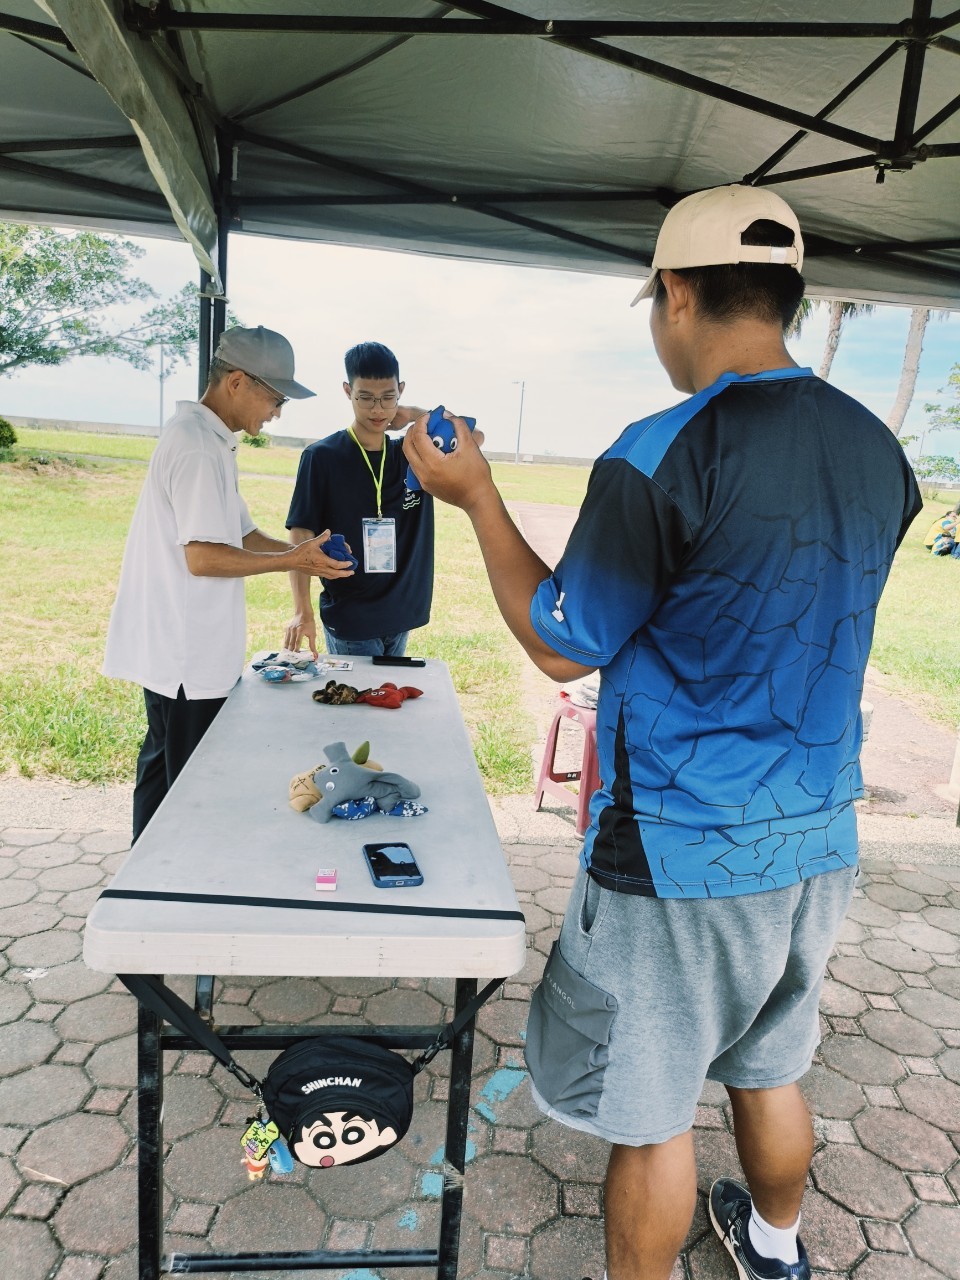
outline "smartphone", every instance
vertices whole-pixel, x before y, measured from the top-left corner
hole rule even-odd
[[[384,842],[363,845],[363,854],[375,886],[383,888],[392,887],[412,887],[423,884],[423,878],[410,847],[404,842]]]
[[[372,655],[372,665],[387,666],[425,667],[425,659],[420,657],[402,656]]]

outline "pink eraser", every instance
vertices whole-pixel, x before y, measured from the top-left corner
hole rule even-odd
[[[332,891],[336,889],[337,885],[337,872],[335,868],[320,868],[316,875],[315,888],[319,891]]]

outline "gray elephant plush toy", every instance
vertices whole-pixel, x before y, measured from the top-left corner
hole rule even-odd
[[[330,820],[335,806],[366,797],[373,797],[379,810],[384,813],[391,812],[401,801],[417,799],[421,789],[414,783],[396,773],[375,771],[353,760],[343,742],[337,742],[322,748],[330,764],[314,772],[313,781],[321,799],[308,810],[310,818],[324,823]]]

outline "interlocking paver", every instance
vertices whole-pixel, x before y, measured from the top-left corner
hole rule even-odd
[[[90,1082],[79,1067],[44,1064],[0,1081],[0,1123],[27,1123],[32,1127],[77,1110],[91,1090]]]
[[[960,1030],[960,1001],[936,989],[907,989],[898,994],[898,1003],[905,1012],[939,1030]]]
[[[909,868],[868,863],[823,989],[824,1044],[802,1087],[816,1117],[817,1153],[802,1228],[818,1280],[942,1280],[957,1273],[941,1240],[956,1237],[960,1167],[960,869]],[[45,831],[1,851],[0,934],[0,1003],[13,999],[14,1017],[0,1030],[0,1214],[0,1232],[27,1226],[20,1276],[6,1266],[7,1240],[0,1234],[5,1280],[136,1280],[136,1073],[133,1000],[105,975],[89,975],[79,959],[83,913],[98,887],[126,857],[125,835]],[[531,943],[524,968],[483,1013],[476,1044],[460,1271],[461,1280],[574,1280],[603,1271],[602,1189],[607,1147],[544,1119],[532,1104],[521,1053],[529,992],[540,978],[576,868],[577,851],[571,846],[509,845]],[[434,1246],[447,1077],[445,1056],[418,1078],[414,1125],[397,1150],[368,1165],[327,1174],[297,1169],[289,1179],[250,1183],[240,1163],[239,1132],[254,1106],[244,1088],[198,1051],[167,1056],[165,1095],[165,1249],[183,1251]],[[435,1022],[453,1000],[452,980],[244,978],[216,986],[220,1022]],[[725,1090],[709,1083],[698,1106],[695,1133],[701,1193],[716,1176],[740,1176]],[[701,1194],[685,1252],[671,1280],[729,1280],[732,1265],[710,1230]],[[274,1054],[243,1055],[260,1075]],[[404,1268],[384,1280],[422,1280],[423,1273]],[[263,1273],[262,1280],[281,1280],[292,1273]],[[177,990],[189,997],[191,983],[178,979]]]
[[[863,1254],[866,1246],[856,1215],[813,1190],[808,1190],[804,1197],[802,1207],[802,1237],[813,1267],[842,1272],[849,1270]]]
[[[867,1003],[859,989],[828,976],[824,980],[821,999],[821,1011],[829,1015],[855,1018],[867,1008]]]
[[[942,1048],[942,1041],[932,1027],[901,1012],[882,1009],[872,1009],[860,1018],[861,1029],[870,1039],[897,1054],[904,1054],[934,1056]]]
[[[850,1120],[865,1107],[864,1093],[858,1084],[840,1073],[822,1064],[814,1064],[803,1078],[801,1085],[805,1097],[814,1114],[840,1120]]]
[[[943,1206],[923,1203],[905,1224],[905,1232],[917,1256],[953,1280],[960,1280],[960,1206]]]
[[[0,1216],[21,1189],[21,1179],[12,1161],[5,1157],[0,1157]]]
[[[326,1223],[323,1212],[303,1188],[276,1180],[263,1182],[245,1194],[234,1198],[221,1208],[210,1236],[210,1242],[215,1250],[266,1251],[315,1248]]]
[[[957,1152],[949,1138],[938,1129],[911,1113],[900,1109],[870,1108],[852,1122],[858,1136],[865,1147],[899,1169],[924,1172],[944,1173],[956,1162]]]
[[[942,1280],[943,1275],[942,1271],[936,1271],[920,1260],[893,1255],[873,1254],[860,1264],[854,1273],[854,1280]]]
[[[935,1076],[925,1075],[913,1075],[897,1086],[897,1092],[905,1108],[930,1123],[950,1132],[960,1133],[960,1086],[952,1081]]]
[[[48,1225],[42,1222],[8,1216],[0,1221],[0,1256],[4,1261],[3,1268],[4,1280],[44,1280],[56,1262],[60,1251]]]
[[[60,1240],[67,1250],[114,1256],[123,1252],[135,1242],[137,1235],[136,1208],[136,1169],[121,1166],[70,1188],[52,1222]]]
[[[902,986],[902,981],[895,971],[866,958],[851,956],[844,956],[831,960],[828,969],[833,978],[861,992],[892,994]]]
[[[899,1221],[914,1202],[913,1194],[903,1175],[873,1154],[857,1147],[832,1145],[815,1154],[812,1167],[813,1180],[818,1189],[859,1216]]]
[[[17,1161],[21,1168],[29,1168],[36,1174],[69,1185],[103,1172],[116,1164],[130,1145],[130,1139],[117,1120],[109,1117],[91,1115],[81,1112],[63,1117],[34,1131],[18,1152]]]
[[[82,942],[80,937],[58,930],[50,930],[14,940],[9,946],[6,953],[10,963],[25,968],[58,966],[76,958],[81,954]]]
[[[850,1079],[862,1084],[894,1084],[905,1074],[901,1061],[896,1055],[862,1035],[831,1035],[822,1042],[819,1053],[825,1063]]]

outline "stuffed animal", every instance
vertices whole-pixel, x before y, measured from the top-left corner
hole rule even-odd
[[[332,559],[340,561],[348,561],[351,568],[356,569],[359,562],[351,553],[342,534],[334,532],[328,539],[321,544],[321,549]]]
[[[289,804],[296,812],[305,812],[318,802],[321,797],[315,778],[321,772],[327,768],[327,763],[321,763],[308,770],[294,776],[289,785]],[[369,759],[370,742],[365,741],[353,752],[351,758],[354,763],[376,772],[382,772],[382,765]]]
[[[452,421],[444,417],[445,409],[441,404],[431,412],[427,425],[427,431],[435,447],[445,454],[449,454],[455,451],[458,443]],[[412,468],[408,466],[405,482],[407,489],[414,492],[420,491],[422,487]],[[464,420],[472,433],[476,424],[476,419],[465,416]]]
[[[311,818],[325,823],[335,816],[362,817],[373,811],[372,807],[363,812],[351,810],[350,802],[369,799],[377,811],[405,816],[405,802],[416,799],[421,793],[416,784],[396,773],[386,772],[352,758],[342,741],[323,747],[329,763],[318,767],[314,771],[296,775],[290,783],[290,804],[299,812],[309,811]],[[365,743],[354,756],[369,750],[369,744]],[[416,805],[407,810],[412,813]]]
[[[350,686],[330,679],[322,690],[316,690],[312,695],[313,700],[319,703],[332,705],[365,704],[390,709],[398,709],[405,700],[421,697],[423,691],[412,686],[397,687],[393,682],[385,682],[377,689],[358,690]]]

